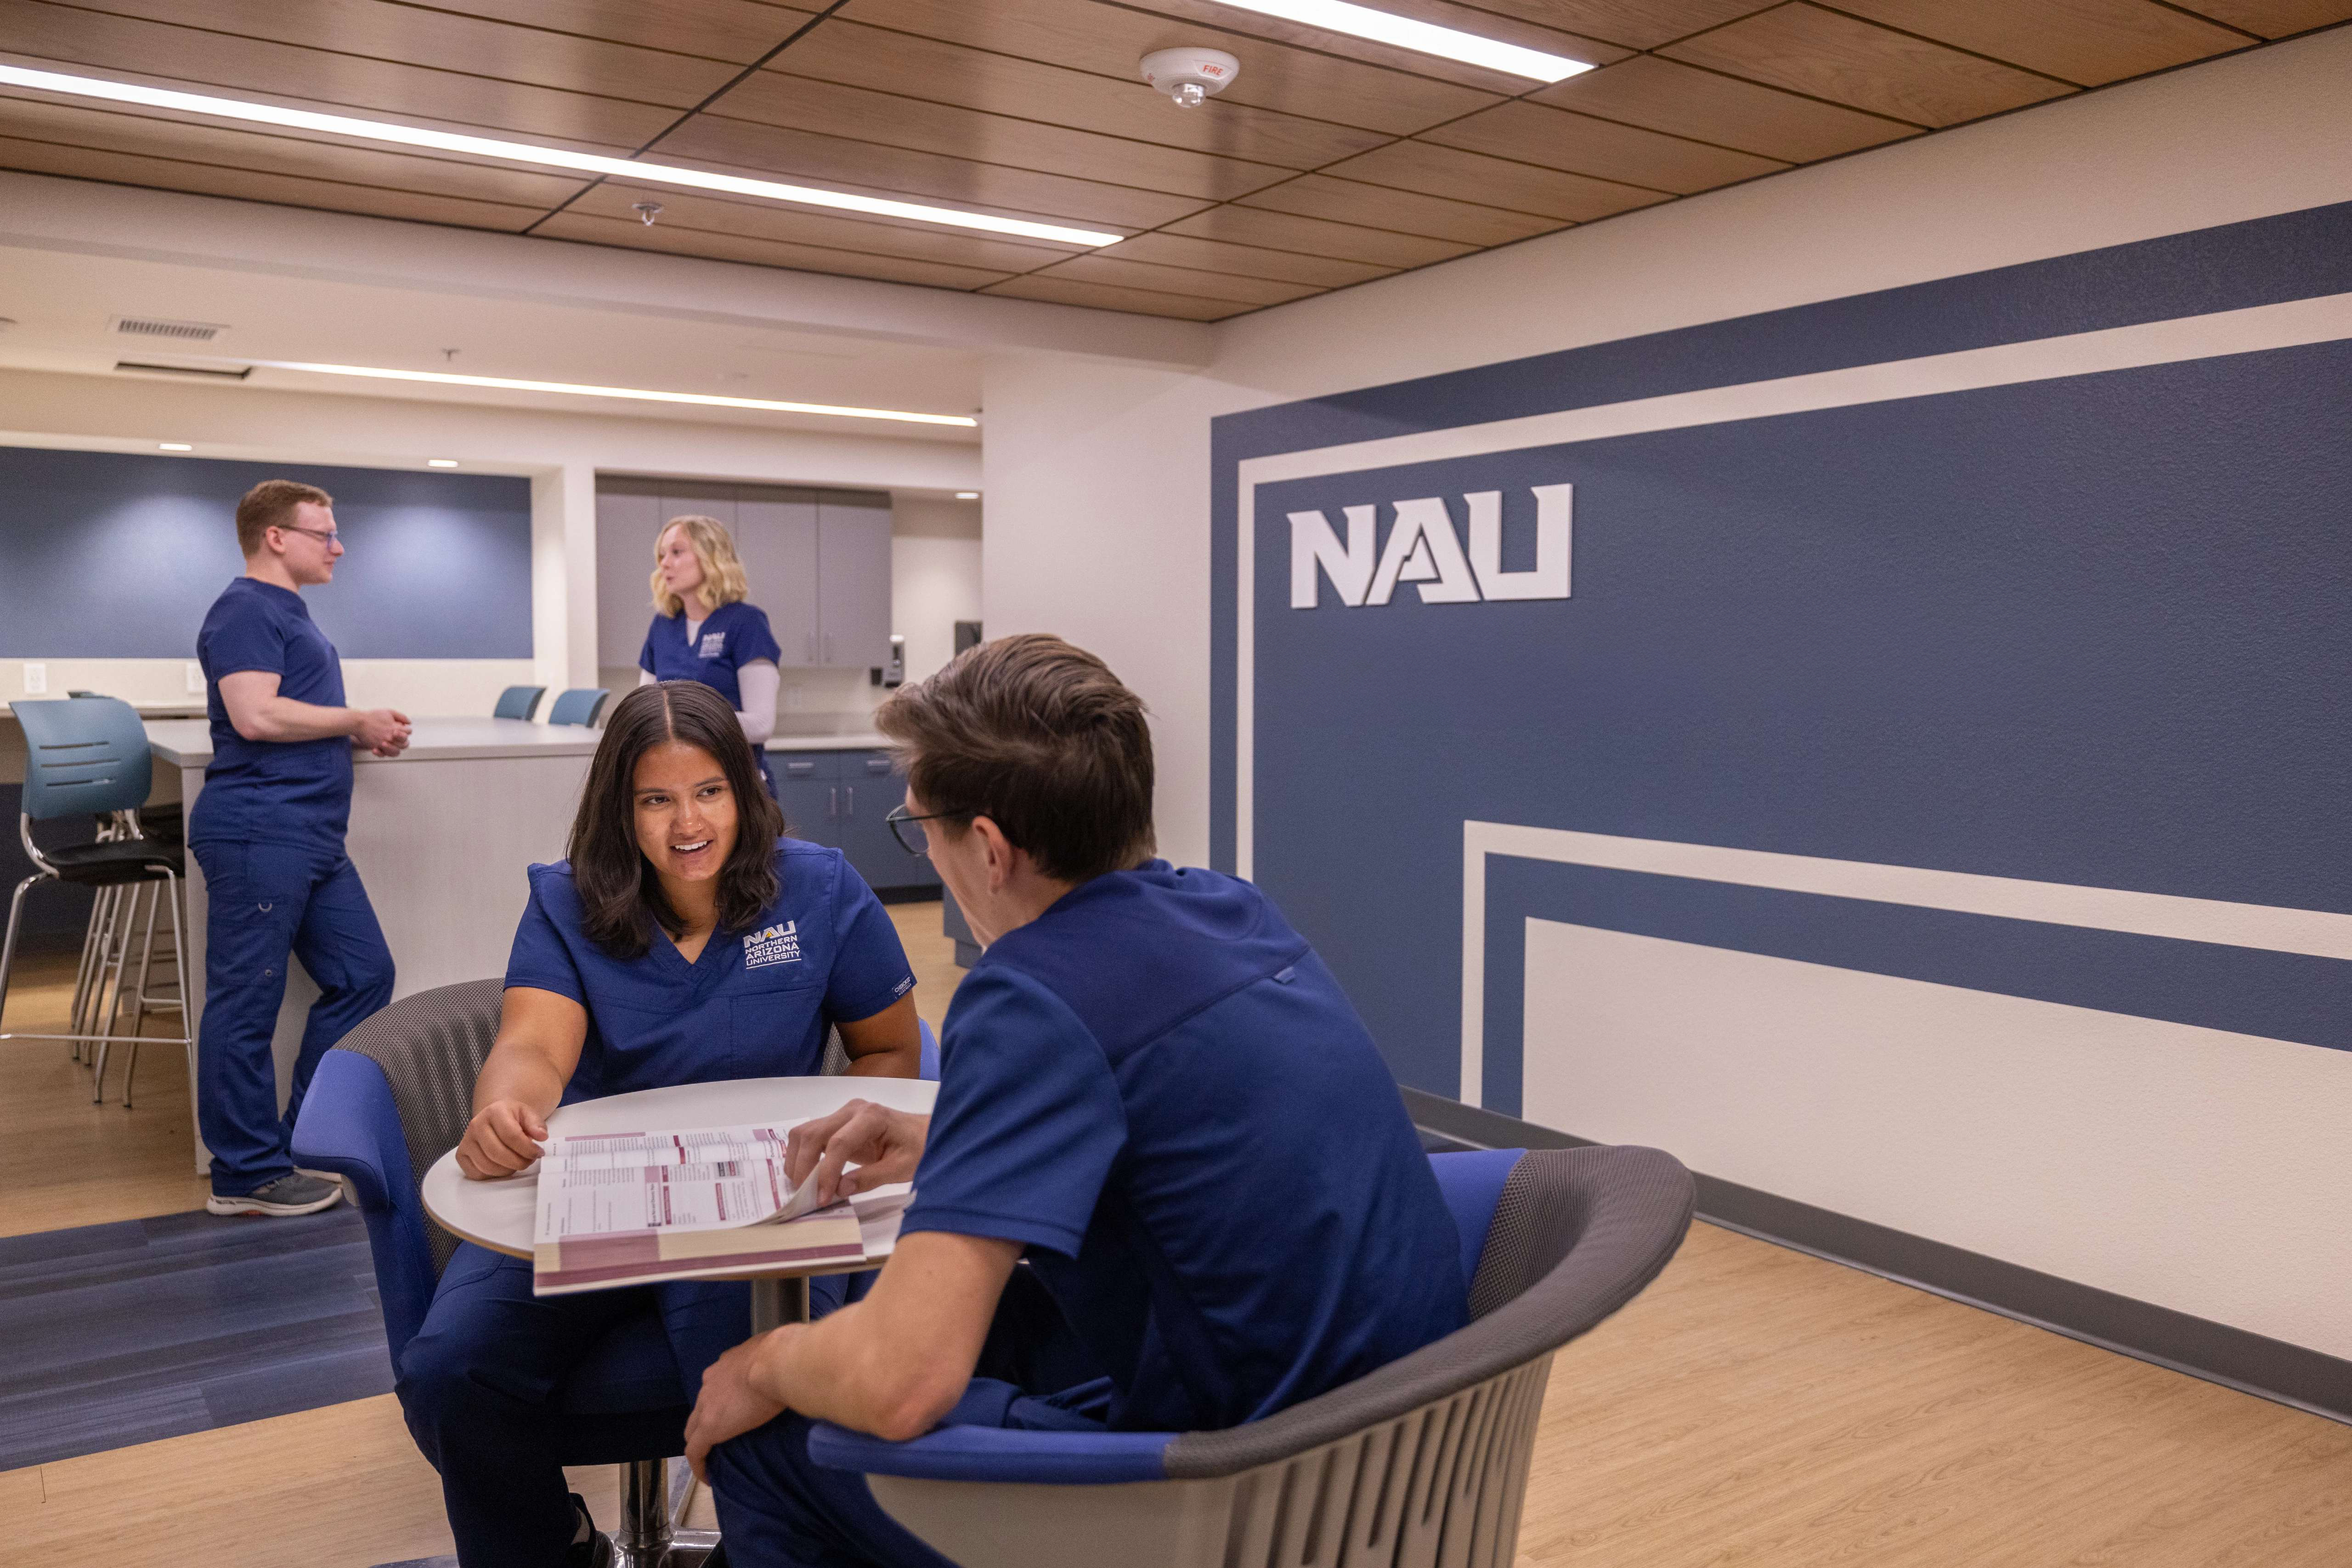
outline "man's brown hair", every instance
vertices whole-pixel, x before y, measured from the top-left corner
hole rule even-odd
[[[248,559],[261,552],[265,530],[274,527],[290,527],[296,508],[304,502],[331,507],[332,497],[317,486],[291,480],[271,478],[254,486],[241,499],[235,513],[240,551]]]
[[[1145,706],[1097,657],[1053,635],[1027,634],[999,639],[969,650],[935,674],[894,695],[874,716],[877,728],[898,745],[922,810],[951,819],[950,831],[961,831],[971,816],[985,815],[1049,877],[1072,883],[1134,866],[1152,855],[1153,758]]]

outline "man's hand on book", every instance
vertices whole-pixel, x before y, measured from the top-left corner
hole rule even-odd
[[[511,1176],[540,1158],[548,1132],[544,1120],[519,1100],[505,1099],[494,1101],[475,1113],[457,1150],[457,1164],[467,1176],[476,1179],[495,1179]]]
[[[818,1200],[821,1205],[890,1184],[911,1180],[924,1147],[929,1117],[892,1110],[864,1100],[852,1100],[835,1113],[792,1128],[787,1139],[786,1173],[795,1188],[814,1169],[818,1174]]]

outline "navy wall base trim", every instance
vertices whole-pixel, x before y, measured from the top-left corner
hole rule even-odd
[[[1698,1215],[1715,1224],[2182,1373],[2337,1421],[2352,1425],[2352,1362],[1705,1175],[1698,1175]],[[1408,1087],[1402,1092],[1416,1126],[1459,1143],[1482,1147],[1574,1147],[1592,1141]]]

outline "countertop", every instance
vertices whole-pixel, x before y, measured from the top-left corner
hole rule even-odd
[[[547,726],[523,720],[475,716],[425,716],[414,719],[410,747],[396,758],[380,758],[357,751],[353,760],[359,765],[515,757],[581,756],[593,754],[602,735],[598,730],[571,726]],[[154,754],[167,763],[184,768],[210,763],[214,751],[207,720],[152,720],[144,726]]]
[[[885,748],[892,744],[883,736],[870,731],[838,735],[803,735],[773,737],[764,743],[764,750],[771,752],[844,751]]]
[[[366,765],[418,760],[592,755],[601,740],[601,730],[572,726],[551,726],[522,720],[462,716],[415,718],[410,747],[397,758],[379,758],[363,752],[355,754],[355,763]],[[155,755],[172,767],[204,767],[213,759],[209,723],[203,719],[157,719],[144,726]],[[772,737],[763,748],[771,752],[874,750],[890,744],[877,733],[863,732],[831,736]]]

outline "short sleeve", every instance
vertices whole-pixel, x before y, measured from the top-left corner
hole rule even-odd
[[[877,1015],[909,992],[915,983],[902,944],[885,907],[845,858],[839,862],[832,913],[835,959],[826,983],[825,1011],[830,1019],[855,1021]]]
[[[284,630],[256,596],[247,596],[209,628],[204,651],[206,673],[215,682],[228,674],[250,671],[270,672],[284,676],[288,670],[287,638]]]
[[[506,988],[527,988],[551,991],[587,1006],[586,988],[555,915],[549,910],[550,894],[562,880],[555,868],[535,865],[530,868],[530,895],[515,937],[504,982]]]
[[[929,1230],[1007,1239],[1076,1257],[1108,1173],[1128,1140],[1123,1100],[1101,1048],[1070,1008],[1038,981],[1006,966],[976,968],[960,988],[943,1045],[943,1081],[901,1234]]]
[[[743,665],[765,660],[782,664],[782,652],[764,612],[756,606],[745,603],[740,606],[743,615],[732,636],[733,664],[739,671]]]
[[[656,673],[654,638],[661,623],[658,618],[650,623],[646,636],[641,647],[638,667],[648,673]]]

